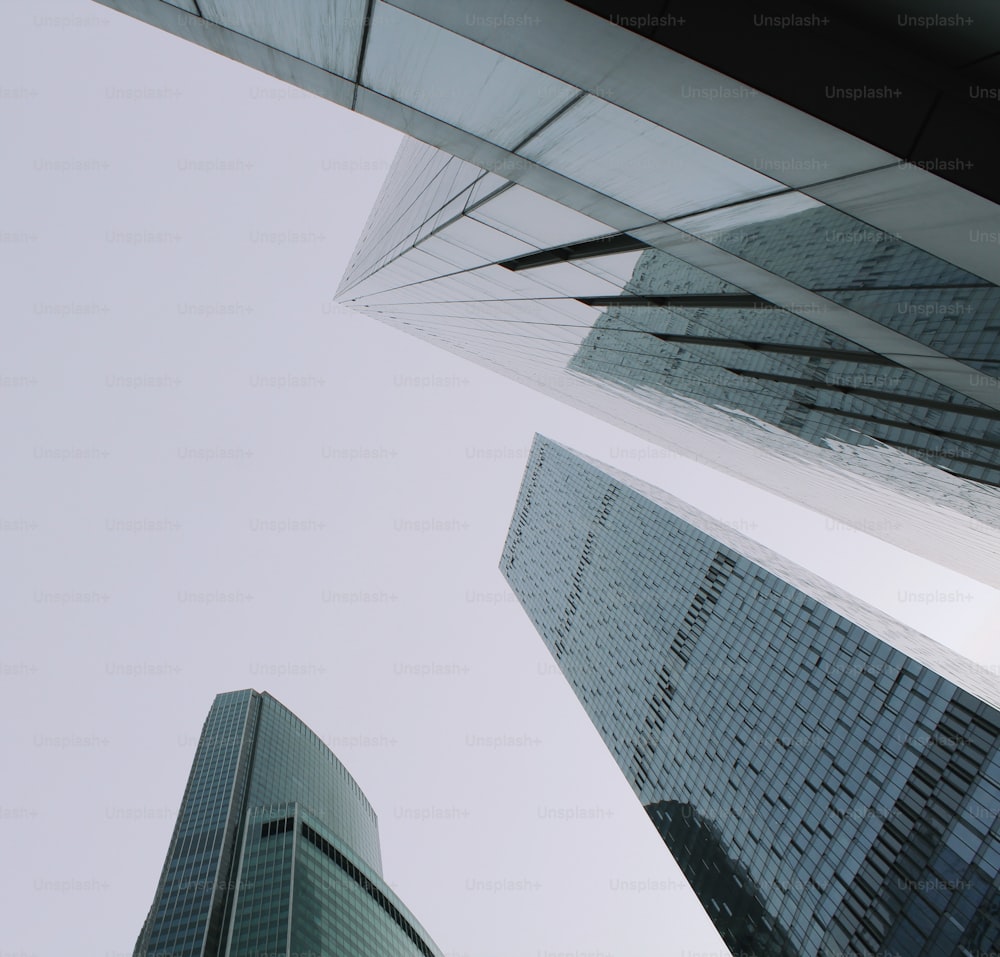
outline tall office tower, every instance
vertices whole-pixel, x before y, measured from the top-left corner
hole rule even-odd
[[[409,133],[430,146],[404,145],[337,295],[342,301],[651,439],[987,582],[1000,585],[1000,371],[1000,191],[994,177],[1000,133],[1000,100],[996,94],[995,4],[973,0],[951,18],[877,9],[849,0],[828,0],[822,12],[793,0],[748,6],[725,0],[628,5],[552,0],[475,0],[459,5],[426,0],[303,0],[274,9],[263,0],[101,0],[106,4]]]
[[[597,465],[542,437],[535,440],[501,560],[502,571],[732,953],[760,957],[842,957],[859,954],[910,957],[982,957],[1000,949],[1000,693],[995,679],[968,661],[863,604],[746,538],[658,490]]]
[[[338,298],[360,311],[580,407],[628,430],[976,577],[1000,585],[1000,410],[989,405],[997,380],[989,371],[1000,363],[1000,287],[798,192],[682,217],[670,226],[686,237],[666,236],[661,225],[610,234],[595,220],[413,140],[400,150],[342,282]],[[757,285],[709,260],[688,262],[695,237],[708,240],[771,277]]]
[[[234,957],[336,954],[340,957],[441,957],[441,952],[383,879],[376,815],[358,785],[334,755],[294,714],[266,693],[245,690],[218,695],[205,722],[155,897],[134,950],[135,957]]]

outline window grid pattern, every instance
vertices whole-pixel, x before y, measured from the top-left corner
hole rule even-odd
[[[735,953],[832,957],[847,953],[905,954],[909,957],[966,957],[996,950],[1000,904],[997,764],[1000,712],[899,649],[907,644],[954,675],[953,656],[900,626],[881,628],[874,613],[856,615],[886,635],[886,641],[744,554],[651,501],[638,491],[549,441],[538,438],[530,456],[500,567],[722,935]]]
[[[353,778],[311,729],[270,695],[247,690],[218,696],[207,719],[157,894],[136,946],[135,957],[255,957],[293,953],[318,957],[332,953],[362,957],[441,957],[382,879],[376,814]]]
[[[290,806],[252,808],[247,816],[241,864],[232,888],[235,898],[227,957],[247,957],[264,954],[282,955],[286,953],[292,904],[292,893],[295,852],[294,817],[289,818]]]
[[[398,900],[376,875],[371,874],[304,820],[300,826],[300,852],[296,875],[296,950],[320,953],[329,951],[359,957],[375,954],[397,957],[438,957],[438,952],[428,945],[421,933],[397,905]]]
[[[233,798],[246,774],[250,748],[250,733],[256,704],[251,691],[219,695],[204,725],[161,879],[151,910],[136,946],[136,957],[200,957],[217,945],[225,900],[224,888],[237,836],[238,812],[233,810]]]
[[[249,808],[270,806],[293,800],[308,808],[330,827],[372,867],[381,873],[381,861],[375,812],[352,776],[324,743],[293,713],[269,696],[263,697],[247,803]]]
[[[769,212],[767,200],[757,204],[757,215],[749,214],[740,226],[718,229],[704,228],[679,222],[679,228],[689,228],[699,237],[947,355],[958,357],[973,367],[995,376],[1000,357],[1000,289],[985,280],[958,268],[883,231],[868,227],[847,215],[824,205],[776,216]]]

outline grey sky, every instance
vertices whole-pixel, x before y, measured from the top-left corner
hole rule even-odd
[[[538,431],[683,497],[996,671],[997,592],[674,456],[441,351],[332,305],[332,295],[400,138],[395,132],[92,3],[19,4],[6,10],[0,95],[4,140],[0,259],[5,308],[0,380],[3,422],[1,706],[6,720],[0,824],[8,918],[0,935],[0,957],[128,956],[150,902],[202,721],[216,692],[250,686],[271,692],[325,738],[357,779],[379,813],[386,878],[448,955],[636,957],[720,952],[722,944],[496,568],[532,434]]]

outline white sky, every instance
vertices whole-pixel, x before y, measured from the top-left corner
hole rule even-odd
[[[332,295],[399,141],[397,133],[85,0],[7,6],[0,56],[2,350],[0,354],[2,627],[0,706],[5,719],[0,790],[1,895],[8,915],[0,934],[0,957],[129,956],[154,890],[202,721],[216,692],[251,686],[274,694],[331,744],[379,812],[386,877],[449,957],[686,957],[723,952],[722,944],[496,568],[528,449],[535,430],[685,498],[997,672],[997,592],[658,449],[430,346],[331,305]],[[474,743],[483,736],[522,738],[522,744],[488,748]],[[429,520],[448,530],[413,530]]]

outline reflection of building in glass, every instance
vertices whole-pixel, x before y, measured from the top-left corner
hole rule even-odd
[[[136,957],[200,957],[335,953],[355,957],[440,957],[440,952],[382,878],[377,819],[365,796],[345,768],[313,732],[269,694],[246,690],[218,695],[206,720],[154,900],[134,950]]]
[[[997,102],[965,92],[990,78],[988,31],[947,31],[947,42],[848,0],[822,25],[787,23],[786,10],[709,0],[624,14],[599,2],[474,0],[460,6],[425,0],[305,0],[277,13],[263,0],[101,0],[151,23],[409,133],[430,146],[404,145],[337,294],[345,302],[652,439],[979,578],[1000,583],[997,436],[1000,397],[997,347],[1000,217],[996,203]],[[969,0],[977,22],[994,22],[991,3]],[[892,90],[892,96],[854,96],[856,90]]]
[[[671,801],[663,801],[647,806],[647,811],[688,882],[701,901],[725,901],[727,930],[723,935],[735,955],[759,955],[763,957],[791,957],[797,953],[787,936],[776,922],[768,920],[768,913],[762,901],[767,898],[748,875],[746,868],[727,856],[723,839],[711,820],[703,819],[692,805]]]
[[[964,957],[997,952],[1000,933],[1000,689],[983,670],[660,491],[592,463],[543,438],[535,440],[501,560],[501,569],[730,949],[759,957],[841,957],[846,954]]]
[[[654,248],[642,254],[628,283],[598,320],[569,367],[629,387],[644,387],[748,413],[820,446],[832,440],[853,445],[881,443],[903,450],[953,474],[996,487],[1000,482],[1000,413],[872,349],[864,349],[832,329],[810,321],[808,308],[801,315],[746,296],[741,290]],[[850,236],[840,215],[826,209],[812,209],[749,228],[716,231],[711,238],[816,292],[876,320],[890,330],[988,371],[1000,367],[1000,289],[882,234],[852,242],[827,237]]]
[[[598,222],[411,140],[401,150],[345,275],[338,297],[361,311],[551,394],[681,453],[711,464],[986,581],[1000,581],[995,531],[1000,525],[1000,410],[990,405],[1000,359],[1000,287],[802,195],[784,195],[637,230],[609,233]],[[739,257],[748,272],[739,278],[704,253],[701,242]],[[751,293],[750,274],[762,282]]]

